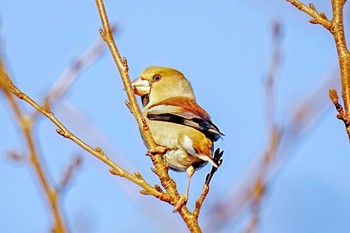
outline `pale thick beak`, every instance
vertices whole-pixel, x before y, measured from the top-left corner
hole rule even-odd
[[[150,87],[149,82],[142,77],[138,77],[140,78],[135,79],[131,84],[133,88],[135,94],[142,96],[143,96],[150,93]]]

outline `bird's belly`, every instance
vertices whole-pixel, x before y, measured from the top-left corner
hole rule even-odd
[[[202,160],[196,156],[194,156],[190,155],[181,149],[177,149],[175,150],[170,150],[165,153],[163,158],[169,165],[169,166],[172,170],[179,171],[186,171],[187,168],[192,165],[196,170],[204,166],[207,162]]]
[[[170,149],[164,155],[164,160],[168,163],[170,168],[177,171],[186,171],[187,168],[192,165],[196,169],[200,168],[206,164],[207,162],[203,160],[196,156],[188,154],[183,148],[180,148],[180,136],[183,126],[172,123],[164,122],[156,121],[158,122],[151,121],[147,121],[148,125],[150,128],[153,137],[157,145],[164,146]]]
[[[158,122],[148,121],[148,124],[153,137],[155,141],[158,145],[164,146],[170,149],[176,149],[178,148],[179,140],[179,135],[181,131],[181,127],[177,125],[172,123],[162,122],[156,121]]]

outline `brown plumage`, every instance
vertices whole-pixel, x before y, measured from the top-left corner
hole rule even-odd
[[[160,146],[168,148],[163,157],[171,169],[178,171],[186,171],[188,175],[188,179],[186,191],[175,208],[177,212],[188,199],[188,192],[190,183],[190,179],[196,169],[200,168],[209,162],[215,167],[219,167],[213,159],[213,142],[217,140],[223,135],[217,127],[213,124],[209,115],[204,109],[197,104],[191,85],[181,72],[171,68],[155,66],[151,66],[142,72],[140,77],[132,82],[135,94],[142,96],[143,104],[144,107],[142,111],[156,143]]]

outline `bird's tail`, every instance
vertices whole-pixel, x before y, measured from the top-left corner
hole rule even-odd
[[[214,161],[212,162],[213,166],[211,170],[206,177],[206,180],[205,182],[208,186],[214,174],[217,170],[220,165],[221,165],[223,161],[222,157],[224,152],[223,149],[221,152],[220,148],[217,148],[214,153],[213,156],[214,157],[210,160]]]

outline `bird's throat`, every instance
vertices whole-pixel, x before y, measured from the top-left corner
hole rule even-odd
[[[148,104],[150,100],[149,99],[149,94],[148,94],[141,96],[142,106],[144,107]]]

